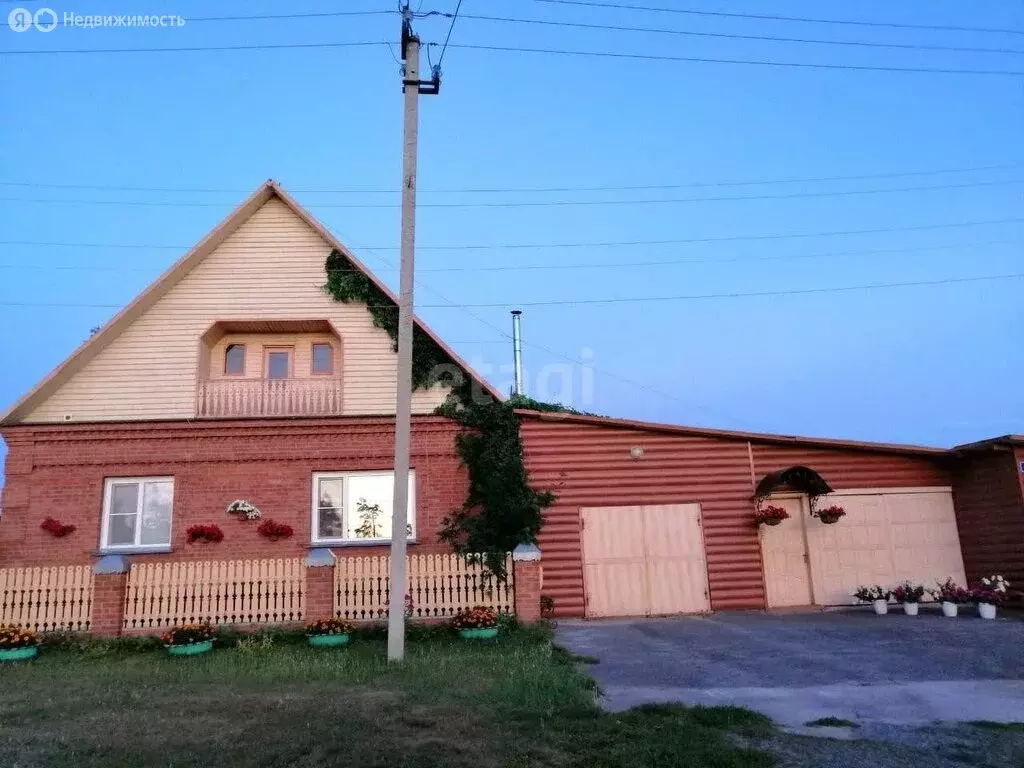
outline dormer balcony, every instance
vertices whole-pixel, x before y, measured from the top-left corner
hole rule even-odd
[[[341,363],[341,339],[327,320],[225,321],[214,324],[201,338],[195,415],[200,418],[240,418],[259,417],[334,416],[343,414]]]

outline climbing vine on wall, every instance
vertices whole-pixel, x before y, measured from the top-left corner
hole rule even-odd
[[[346,255],[336,249],[331,252],[326,261],[327,281],[322,288],[333,300],[344,303],[363,303],[370,314],[374,325],[386,331],[391,339],[393,350],[397,352],[398,328],[398,308],[396,303],[370,279],[363,270],[355,266]],[[427,389],[437,383],[445,381],[454,382],[467,379],[467,375],[441,347],[437,342],[418,326],[414,324],[413,337],[412,380],[414,389]]]
[[[543,524],[543,511],[554,502],[555,496],[547,491],[537,491],[530,487],[515,408],[549,411],[566,411],[570,409],[516,395],[500,403],[477,384],[428,334],[416,325],[413,338],[413,388],[428,388],[438,382],[447,381],[453,386],[446,402],[436,409],[436,413],[450,418],[465,428],[456,438],[456,453],[468,470],[469,488],[466,501],[443,518],[440,538],[456,552],[466,555],[480,555],[487,568],[500,580],[505,580],[505,555],[521,543],[535,543]],[[338,250],[333,250],[326,261],[327,282],[322,289],[337,302],[365,304],[375,325],[388,333],[397,352],[398,306],[360,269]]]

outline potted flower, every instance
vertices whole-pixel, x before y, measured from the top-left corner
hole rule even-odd
[[[212,649],[215,632],[213,627],[208,623],[202,623],[171,628],[160,637],[170,655],[179,656],[195,655],[207,652]]]
[[[981,578],[981,586],[972,592],[972,599],[977,603],[980,617],[991,620],[996,617],[997,606],[1004,600],[1009,584],[1001,574]]]
[[[823,524],[833,524],[846,515],[846,510],[842,507],[837,505],[833,505],[814,512],[814,516],[818,517]]]
[[[348,644],[351,634],[355,628],[352,623],[337,617],[330,617],[308,622],[306,626],[306,632],[310,646],[319,647],[334,647]]]
[[[38,654],[39,637],[32,629],[14,625],[0,625],[0,662],[22,660],[33,658]]]
[[[281,539],[290,538],[294,532],[292,526],[274,521],[273,519],[267,519],[257,527],[257,532],[261,535],[273,541]]]
[[[886,615],[888,611],[888,603],[891,593],[888,589],[876,585],[872,587],[866,587],[862,586],[857,589],[853,596],[859,601],[872,603],[874,610],[877,615]]]
[[[943,615],[947,617],[956,617],[958,614],[958,608],[959,604],[966,603],[970,598],[970,594],[968,590],[956,584],[952,578],[948,578],[945,582],[939,583],[938,588],[931,592],[934,600],[941,603]]]
[[[756,509],[754,514],[757,525],[767,525],[774,526],[778,525],[784,520],[790,517],[788,511],[783,507],[772,505],[767,506]]]
[[[224,540],[224,534],[220,527],[215,524],[209,524],[207,525],[194,525],[188,528],[186,533],[188,543],[200,543],[204,544],[209,543],[216,543]]]
[[[461,612],[452,620],[452,625],[458,632],[461,638],[468,639],[482,639],[493,638],[498,634],[497,613],[492,607],[476,606],[471,610]]]
[[[924,587],[907,581],[895,587],[892,591],[892,596],[896,602],[901,603],[904,609],[904,613],[909,616],[918,616],[919,604],[925,592]]]

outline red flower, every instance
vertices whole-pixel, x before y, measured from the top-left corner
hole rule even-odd
[[[761,524],[774,520],[784,520],[789,518],[790,516],[787,510],[779,506],[769,505],[755,510],[754,514],[756,523]]]
[[[278,523],[271,519],[267,519],[257,527],[257,532],[261,535],[272,540],[291,537],[294,532],[292,526],[285,524]]]
[[[482,606],[476,606],[471,610],[463,611],[456,615],[452,622],[452,625],[456,630],[489,628],[497,625],[497,613],[493,608]]]
[[[71,533],[77,528],[73,525],[66,525],[51,517],[47,517],[40,526],[43,530],[58,538],[66,536]]]
[[[187,529],[187,539],[189,543],[202,542],[216,543],[224,540],[224,535],[220,527],[215,524],[209,524],[207,525],[194,525]]]

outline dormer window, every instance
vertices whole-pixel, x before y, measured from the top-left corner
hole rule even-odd
[[[314,343],[312,346],[312,373],[316,375],[331,375],[334,371],[333,348],[331,344],[327,343]]]
[[[229,344],[226,349],[225,356],[225,365],[224,369],[225,375],[238,376],[244,376],[245,372],[245,344]]]

